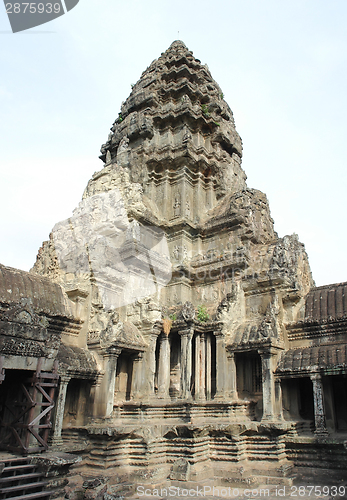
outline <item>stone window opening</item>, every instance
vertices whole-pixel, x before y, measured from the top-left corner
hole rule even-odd
[[[210,332],[201,334],[197,333],[193,336],[192,343],[192,369],[191,392],[194,399],[211,400],[213,399],[216,393],[216,373],[217,369],[216,362],[216,340],[214,335]],[[199,346],[199,356],[197,353],[197,346]]]
[[[326,377],[326,379],[329,379],[330,385],[330,393],[331,397],[325,397],[327,416],[327,423],[328,425],[329,411],[331,405],[331,415],[332,424],[335,430],[339,432],[347,432],[347,375],[339,375],[337,376]],[[325,394],[327,396],[326,384],[324,384]],[[331,404],[330,403],[331,398]]]
[[[299,387],[299,413],[300,417],[304,420],[314,421],[314,411],[313,394],[313,390],[312,383],[309,377],[300,378]]]
[[[236,372],[237,378],[237,391],[241,399],[254,399],[258,400],[262,395],[262,368],[260,355],[255,352],[251,351],[249,352],[235,353]]]
[[[169,336],[170,348],[170,377],[169,394],[172,399],[177,399],[180,395],[180,388],[181,366],[180,357],[181,345],[181,341],[180,337],[177,332],[171,332]]]
[[[261,361],[260,356],[255,356],[250,358],[251,365],[252,379],[252,391],[254,394],[258,394],[262,393],[262,372]]]
[[[71,379],[68,384],[67,389],[64,413],[63,428],[70,427],[76,425],[83,425],[85,424],[88,413],[90,402],[91,382],[89,381],[78,379]]]
[[[133,361],[130,353],[122,352],[118,358],[116,374],[115,389],[115,402],[121,402],[130,401],[131,397],[132,376],[133,368]]]

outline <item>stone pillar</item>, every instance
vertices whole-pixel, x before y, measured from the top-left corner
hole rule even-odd
[[[282,420],[283,420],[283,411],[282,398],[282,394],[281,379],[277,378],[275,380],[275,414],[277,419]]]
[[[182,400],[190,399],[191,397],[190,387],[191,383],[191,365],[192,361],[191,357],[192,347],[192,337],[193,333],[190,329],[179,331],[179,333],[181,340],[180,376],[180,388],[181,392],[180,396]]]
[[[209,333],[207,336],[206,334],[206,398],[207,400],[211,400],[211,383],[212,379],[211,368],[211,358],[212,360],[211,353],[211,337]]]
[[[58,396],[57,401],[55,407],[55,417],[53,427],[53,433],[52,437],[50,441],[51,446],[57,446],[63,444],[63,441],[61,435],[63,423],[65,403],[66,399],[67,388],[68,384],[71,379],[71,376],[62,375],[60,378],[60,382]]]
[[[195,388],[195,392],[194,399],[198,401],[200,394],[200,373],[201,367],[200,346],[200,333],[196,333],[195,338],[195,371],[194,378]]]
[[[191,389],[192,383],[192,342],[194,333],[194,329],[190,329],[190,333],[188,334],[187,347],[187,353],[186,358],[187,356],[186,371],[186,381],[187,395],[187,399],[192,399]]]
[[[263,411],[262,422],[270,422],[276,420],[275,401],[275,383],[273,369],[273,361],[275,352],[270,349],[264,352],[260,352],[262,364],[262,381],[263,403]]]
[[[315,423],[315,435],[327,435],[328,433],[326,426],[326,419],[324,401],[322,380],[320,374],[317,373],[310,376],[313,386],[314,411]]]
[[[143,369],[142,374],[144,380],[146,380],[147,387],[145,392],[147,397],[152,398],[154,395],[154,382],[156,367],[156,357],[155,359],[156,351],[156,345],[157,339],[160,333],[159,331],[155,331],[150,335],[149,342],[149,347],[146,353],[145,360],[142,365],[143,365]]]
[[[238,399],[237,390],[237,376],[236,372],[235,353],[233,352],[229,352],[227,356],[228,362],[228,368],[227,372],[228,382],[228,389],[229,395],[232,400],[234,400]]]
[[[149,401],[155,396],[155,390],[154,386],[156,367],[156,346],[157,338],[160,333],[160,329],[153,329],[153,331],[145,336],[147,344],[148,342],[148,347],[143,356],[143,361],[141,364],[142,389],[143,395],[143,399]]]
[[[158,383],[158,398],[163,399],[169,399],[170,372],[170,345],[168,336],[163,333],[160,338],[159,362]]]
[[[199,376],[200,380],[199,385],[199,390],[198,399],[201,400],[205,400],[206,398],[206,348],[205,350],[206,342],[206,334],[202,333],[200,336],[200,369]]]
[[[179,332],[181,342],[180,347],[181,347],[180,362],[180,395],[181,399],[186,399],[187,395],[187,378],[186,374],[187,368],[187,355],[188,333],[184,331]]]
[[[112,347],[110,347],[105,350],[103,357],[104,357],[104,375],[102,380],[100,386],[99,394],[97,394],[97,416],[104,417],[111,417],[113,411],[114,401],[115,384],[117,364],[118,358],[121,352],[121,349]]]
[[[216,332],[218,333],[214,333],[216,337],[216,394],[214,399],[225,399],[225,384],[227,365],[227,359],[225,346],[224,341],[224,335],[220,332]]]
[[[139,400],[143,395],[143,379],[142,375],[143,359],[143,353],[139,352],[133,356],[132,361],[133,365],[132,369],[131,392],[131,399],[135,400]]]

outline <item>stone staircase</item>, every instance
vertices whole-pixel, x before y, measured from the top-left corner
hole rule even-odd
[[[45,491],[49,481],[45,480],[44,473],[38,471],[38,466],[30,463],[30,458],[8,458],[4,460],[0,460],[0,498],[3,499],[20,500],[49,499],[51,492]]]
[[[344,439],[334,437],[318,438],[301,437],[295,438],[286,440],[286,454],[289,460],[293,461],[295,466],[316,469],[347,470],[347,453]]]
[[[309,435],[313,435],[314,433],[315,428],[314,421],[304,420],[303,421],[299,421],[294,424],[290,430],[289,429],[288,435],[292,436]]]

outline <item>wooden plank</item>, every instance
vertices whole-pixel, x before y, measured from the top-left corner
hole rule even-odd
[[[51,493],[47,492],[36,492],[38,493],[34,493],[22,495],[14,497],[11,497],[11,500],[33,500],[37,498],[42,498],[44,497],[49,498],[49,497]]]
[[[30,474],[25,474],[14,476],[4,477],[0,477],[0,484],[3,483],[5,483],[13,481],[17,481],[27,479],[33,479],[42,477],[42,473],[28,473]]]
[[[39,481],[31,483],[30,483],[12,486],[1,488],[0,486],[0,493],[9,493],[17,491],[26,490],[32,489],[40,487],[41,489],[47,485],[48,483],[49,485],[48,481]]]

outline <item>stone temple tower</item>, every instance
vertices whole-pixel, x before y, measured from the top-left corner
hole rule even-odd
[[[101,151],[102,169],[93,175],[85,190],[82,201],[71,218],[56,225],[50,237],[40,250],[33,271],[59,283],[75,306],[75,314],[81,322],[80,333],[66,331],[62,338],[64,345],[60,355],[65,377],[60,391],[67,391],[65,410],[62,402],[54,433],[55,442],[60,444],[63,436],[88,434],[89,443],[83,459],[85,465],[110,467],[127,465],[131,470],[159,464],[163,478],[174,462],[188,457],[196,478],[218,461],[238,461],[248,457],[267,456],[277,463],[284,460],[283,443],[277,436],[287,434],[297,416],[294,402],[287,404],[284,412],[282,401],[294,401],[296,390],[292,382],[282,384],[276,369],[285,352],[298,344],[287,327],[305,319],[305,299],[313,285],[306,252],[296,235],[279,238],[274,229],[266,196],[258,190],[247,187],[245,174],[241,167],[242,143],[234,122],[233,114],[209,71],[181,41],[176,41],[145,70],[122,106]],[[94,358],[94,371],[88,370],[86,359]]]

